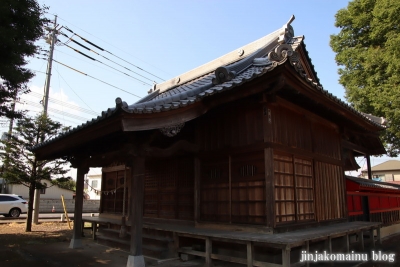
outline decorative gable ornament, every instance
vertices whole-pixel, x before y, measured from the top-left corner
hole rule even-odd
[[[161,133],[163,133],[165,136],[170,137],[176,136],[181,130],[184,127],[185,123],[181,123],[179,124],[178,124],[161,128],[162,129],[159,129]]]

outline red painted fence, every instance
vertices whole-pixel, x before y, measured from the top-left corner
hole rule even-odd
[[[368,180],[360,178],[350,177],[346,177],[348,213],[350,221],[360,220],[367,221],[381,222],[386,225],[400,222],[400,186],[398,185]]]

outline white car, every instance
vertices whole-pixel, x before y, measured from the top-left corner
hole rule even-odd
[[[19,214],[27,213],[28,207],[28,203],[26,200],[19,196],[14,194],[0,194],[0,215],[2,215],[5,217],[18,217],[21,215]]]

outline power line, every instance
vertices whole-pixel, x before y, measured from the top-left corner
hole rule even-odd
[[[130,94],[139,98],[141,98],[141,97],[135,94],[129,92],[121,88],[115,86],[99,79],[87,74],[83,72],[73,68],[56,60],[53,59],[53,61],[57,62],[57,63],[62,65],[84,75],[99,81],[108,85],[124,92]]]
[[[66,107],[72,109],[85,113],[96,116],[100,114],[99,113],[80,107],[79,106],[56,99],[52,98],[49,97],[50,102],[52,102]],[[31,91],[29,94],[40,99],[44,98],[43,97],[43,95],[39,93]]]
[[[83,121],[88,121],[89,119],[76,115],[63,111],[59,110],[54,108],[48,107],[48,110],[61,115],[76,119]],[[22,100],[27,104],[31,106],[42,108],[42,105],[33,101],[28,100],[24,99]]]
[[[163,81],[164,79],[149,72],[140,67],[129,62],[120,57],[119,57],[107,50],[102,48],[101,47],[97,45],[92,42],[91,42],[78,34],[74,32],[66,26],[63,26],[65,29],[76,35],[82,39],[84,41],[88,43],[102,51],[106,52],[123,61],[137,68],[142,71],[147,73]]]
[[[58,71],[57,68],[56,70],[59,75],[64,81],[67,85],[80,100],[85,104],[86,104],[87,107],[94,112],[94,111],[81,97],[77,94],[67,82]]]
[[[94,61],[96,61],[106,66],[124,74],[128,76],[145,84],[151,86],[151,84],[148,84],[148,83],[141,80],[132,76],[117,69],[101,61],[89,56],[82,52],[72,47],[67,44],[64,45],[66,46],[78,53]],[[151,79],[146,78],[146,77],[136,73],[136,74],[149,80],[152,81]]]
[[[151,79],[136,72],[114,61],[100,54],[86,46],[78,42],[71,37],[69,37],[66,35],[62,33],[60,33],[64,36],[68,38],[73,42],[89,51],[90,51],[96,54],[97,55],[102,57],[107,60],[112,62],[117,65],[131,72],[152,82],[156,82]],[[69,44],[65,43],[63,44],[65,45],[74,50],[74,51],[79,53],[82,54],[81,52],[68,45]],[[84,54],[83,55],[87,57],[88,57],[93,60],[96,60]],[[98,61],[97,59],[96,61]],[[125,72],[124,74],[126,74]]]
[[[62,51],[58,49],[54,49],[59,53],[61,53],[73,58],[81,61],[96,67],[106,71],[113,74],[123,77],[125,77],[125,76],[120,74],[119,72],[115,72],[107,68],[101,67],[103,66],[96,64],[92,64],[94,63],[83,60],[80,58],[74,56],[68,53]],[[41,59],[45,59],[43,58],[38,58]]]
[[[59,120],[69,122],[75,124],[73,125],[78,125],[81,124],[75,121],[71,121],[64,118],[59,118],[61,117],[56,116],[53,114],[48,114],[50,117],[55,118]],[[27,111],[37,113],[42,113],[42,111],[39,111],[31,109],[27,109]],[[51,110],[50,113],[52,113]],[[29,103],[28,105],[30,105]]]
[[[39,70],[28,69],[31,71],[40,73],[47,74],[46,72],[38,71]]]
[[[127,54],[149,65],[169,75],[173,75],[170,73],[166,72],[166,71],[161,69],[156,66],[149,63],[127,52],[106,41],[92,34],[76,25],[58,16],[58,18],[70,24],[88,34],[102,41]],[[49,14],[54,15],[56,14],[49,13]],[[162,79],[160,80],[164,80],[166,79]],[[127,62],[130,64],[132,63]]]

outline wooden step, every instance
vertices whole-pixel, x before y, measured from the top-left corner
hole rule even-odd
[[[172,244],[171,244],[174,240],[168,237],[152,235],[148,234],[142,234],[143,242],[142,247],[143,251],[143,255],[155,258],[159,260],[170,258],[175,255],[170,251]],[[110,247],[114,247],[119,248],[126,251],[130,251],[130,236],[128,236],[125,238],[120,238],[119,235],[120,231],[116,229],[103,228],[99,230],[96,234],[97,239],[99,243]],[[127,235],[131,235],[128,231]]]
[[[98,243],[109,247],[116,248],[129,252],[130,250],[130,241],[125,239],[122,239],[118,237],[108,236],[101,233],[97,233],[96,238]]]
[[[175,241],[173,239],[166,237],[156,236],[147,234],[143,234],[142,237],[143,239],[147,239],[156,240],[158,241],[167,243]]]
[[[157,236],[146,234],[142,234],[142,238],[145,239],[157,240],[158,241],[167,243],[175,241],[172,239],[167,237]],[[101,229],[99,232],[101,233],[102,232],[114,234],[114,235],[119,236],[120,232],[120,230],[114,229],[109,229],[105,228],[107,229]],[[130,236],[130,232],[125,233],[129,236]]]
[[[104,235],[100,233],[98,233],[97,238],[103,240],[110,241],[130,246],[130,241],[128,240],[112,237]],[[143,245],[143,249],[144,249],[156,252],[162,252],[167,251],[167,248],[159,247],[161,246],[147,245]]]
[[[97,239],[100,240],[111,241],[115,243],[120,243],[118,244],[126,245],[130,246],[130,241],[128,240],[112,237],[104,235],[100,233],[97,234]]]

